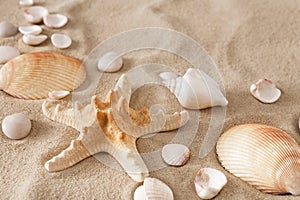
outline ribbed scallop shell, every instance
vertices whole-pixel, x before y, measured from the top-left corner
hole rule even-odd
[[[71,57],[51,52],[34,52],[21,55],[11,60],[4,65],[0,71],[0,89],[4,90],[7,93],[15,97],[25,99],[38,99],[47,98],[49,92],[53,91],[62,90],[71,91],[78,87],[85,79],[86,73],[83,65],[81,65],[81,61]]]
[[[246,124],[232,127],[221,136],[217,144],[217,151],[218,157],[223,167],[236,176],[247,182],[263,192],[277,194],[290,193],[294,195],[300,195],[300,149],[295,140],[282,130],[270,126],[259,124]]]

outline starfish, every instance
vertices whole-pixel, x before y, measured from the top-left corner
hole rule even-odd
[[[64,170],[89,157],[100,152],[107,152],[118,161],[127,174],[134,180],[141,183],[149,174],[148,169],[138,151],[136,145],[136,139],[150,133],[174,130],[186,124],[189,119],[188,111],[184,110],[170,114],[166,114],[158,107],[152,106],[149,111],[147,108],[137,111],[129,107],[131,95],[131,85],[127,77],[123,74],[120,78],[114,89],[109,91],[104,102],[96,96],[91,97],[91,104],[84,106],[76,102],[74,108],[69,109],[49,100],[44,101],[42,108],[44,114],[50,119],[72,127],[81,132],[77,139],[71,141],[70,145],[58,155],[54,157],[45,163],[45,167],[48,171],[52,172]]]

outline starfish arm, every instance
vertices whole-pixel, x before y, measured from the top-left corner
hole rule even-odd
[[[63,107],[59,104],[55,104],[54,102],[45,100],[47,101],[44,101],[42,106],[42,110],[44,114],[45,115],[52,120],[72,127],[80,131],[82,127],[89,126],[94,122],[96,118],[95,119],[94,111],[92,105],[88,105],[84,107],[77,102],[75,104],[75,109],[72,108],[70,109]]]
[[[149,177],[149,171],[142,158],[136,149],[137,148],[132,149],[128,149],[126,150],[118,148],[112,147],[114,148],[108,148],[106,151],[111,155],[117,160],[124,170],[134,181],[138,182],[142,182],[148,175]]]
[[[72,140],[70,146],[58,155],[54,157],[50,160],[45,163],[45,167],[48,171],[52,172],[59,171],[63,170],[72,166],[91,155],[84,145],[81,141],[77,139],[78,140]]]

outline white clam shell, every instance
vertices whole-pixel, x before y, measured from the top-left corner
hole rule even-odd
[[[41,26],[36,25],[33,25],[29,26],[20,26],[18,29],[22,34],[27,35],[25,34],[37,35],[41,33],[42,31],[42,30]]]
[[[276,88],[275,84],[271,83],[273,82],[267,79],[261,79],[256,83],[251,85],[250,87],[250,91],[252,95],[260,101],[264,103],[273,103],[277,101],[280,97],[281,95],[281,91],[277,88]]]
[[[0,22],[0,38],[3,37],[10,37],[16,35],[18,31],[17,27],[10,23],[5,21],[1,21],[3,22]]]
[[[176,79],[178,76],[176,73],[172,72],[161,72],[159,75],[163,80]]]
[[[172,200],[174,199],[172,190],[169,187],[169,186],[164,183],[160,180],[155,178],[150,177],[146,177],[144,181],[144,183],[146,198],[148,200],[158,200],[156,199],[165,200]]]
[[[49,98],[53,100],[58,100],[63,98],[69,95],[70,93],[70,91],[67,91],[61,90],[59,91],[53,91],[48,93]]]
[[[27,21],[31,23],[40,23],[42,21],[43,17],[47,16],[49,12],[48,11],[45,7],[39,6],[34,6],[24,9],[24,16]]]
[[[45,35],[37,35],[25,34],[27,35],[23,35],[22,39],[24,43],[25,43],[29,45],[38,45],[45,41],[48,37]]]
[[[162,157],[164,161],[168,164],[172,166],[181,166],[185,164],[188,160],[190,156],[190,150],[185,146],[181,144],[168,144],[164,146],[162,150]]]
[[[30,120],[25,114],[21,113],[15,113],[4,118],[2,122],[2,130],[3,132],[8,138],[13,139],[21,139],[25,137],[30,133],[31,127],[31,122]]]
[[[135,191],[134,194],[134,200],[147,200],[146,195],[145,189],[144,185],[139,186]]]
[[[48,27],[53,28],[60,28],[66,25],[68,21],[68,18],[65,16],[61,14],[52,14],[45,16],[43,19],[44,24]]]
[[[118,53],[113,52],[109,52],[107,53],[99,59],[98,64],[98,70],[105,72],[115,72],[121,69],[123,64],[123,62],[122,57],[117,54]]]
[[[5,63],[15,57],[19,56],[20,54],[20,53],[16,48],[8,46],[0,46],[0,64],[1,64]]]
[[[216,169],[210,168],[203,168],[198,171],[194,181],[195,185],[195,188],[198,196],[203,199],[211,199],[217,195],[227,183],[227,179],[225,175],[220,171]]]
[[[220,90],[218,84],[214,80],[201,70],[194,68],[189,68],[186,72],[183,77],[179,77],[175,79],[170,79],[163,82],[167,88],[169,88],[177,97],[182,106],[189,109],[202,109],[211,107],[216,106],[225,106],[229,103]]]
[[[54,46],[58,48],[64,49],[65,48],[69,48],[67,47],[71,46],[72,42],[71,38],[67,35],[63,34],[53,34],[51,37],[51,41]]]
[[[24,6],[32,6],[34,3],[34,1],[32,0],[19,0],[19,5]]]

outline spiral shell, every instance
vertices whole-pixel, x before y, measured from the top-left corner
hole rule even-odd
[[[0,70],[0,89],[15,97],[25,99],[38,99],[47,98],[49,92],[61,90],[71,91],[78,87],[85,79],[86,73],[84,66],[81,65],[81,61],[71,57],[51,52],[34,52],[30,53],[24,54],[13,59],[6,63]]]
[[[245,124],[233,127],[224,133],[219,139],[217,146],[217,151],[218,157],[223,167],[236,176],[247,182],[263,192],[274,194],[279,194],[290,193],[294,195],[300,195],[300,149],[295,140],[282,130],[270,126],[259,124]]]

